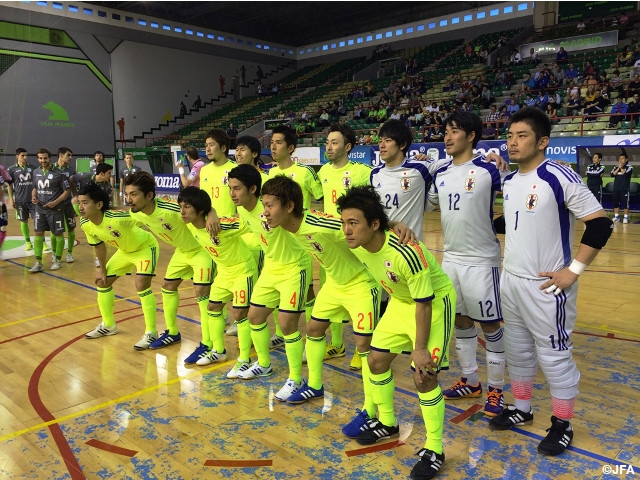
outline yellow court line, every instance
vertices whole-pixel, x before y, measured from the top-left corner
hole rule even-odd
[[[180,376],[172,380],[150,387],[144,389],[98,405],[46,422],[11,433],[0,437],[0,442],[16,438],[25,434],[34,432],[54,424],[79,417],[86,414],[109,407],[134,398],[157,390],[163,387],[169,386],[179,382],[185,380],[217,370],[225,366],[230,365],[236,361],[227,361],[225,362],[193,373],[185,376]]]
[[[591,329],[607,333],[618,334],[630,337],[640,338],[640,334],[638,333],[615,329],[610,326],[606,325],[598,325],[600,326],[578,322],[577,321],[576,327],[587,329]],[[621,336],[616,338],[621,339]],[[590,333],[588,332],[582,332],[585,333]]]

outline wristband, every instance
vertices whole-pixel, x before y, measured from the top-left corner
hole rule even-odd
[[[574,258],[572,262],[569,266],[568,269],[573,273],[579,276],[580,275],[586,270],[587,266],[587,265],[575,259]]]
[[[185,171],[184,167],[179,167],[178,170],[180,175],[184,175]]]

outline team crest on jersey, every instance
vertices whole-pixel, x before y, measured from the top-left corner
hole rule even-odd
[[[343,187],[346,188],[350,188],[351,184],[351,180],[350,177],[344,177],[342,181]]]
[[[228,185],[228,171],[224,171],[225,175],[222,179],[223,186],[224,185]]]
[[[538,196],[535,194],[531,194],[527,195],[526,203],[525,207],[530,211],[534,209],[537,205],[538,201]]]
[[[315,242],[314,242],[310,244],[314,249],[320,253],[324,253],[322,252],[324,251],[322,247],[319,243]]]
[[[210,237],[211,242],[215,245],[218,246],[221,244],[220,240],[218,236],[214,236],[216,237]]]
[[[173,227],[168,223],[164,223],[162,226],[165,230],[170,231],[172,231]]]
[[[120,238],[122,236],[120,232],[118,230],[114,230],[110,232],[111,235],[116,238]]]
[[[411,180],[408,178],[402,178],[400,182],[400,186],[404,191],[408,191],[411,185]]]
[[[466,191],[473,191],[476,185],[476,179],[474,178],[468,178],[465,180],[465,184],[464,187]]]
[[[398,283],[399,282],[399,278],[398,277],[394,272],[388,271],[386,273],[390,281],[394,283]]]

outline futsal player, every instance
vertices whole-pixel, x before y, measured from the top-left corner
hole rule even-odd
[[[306,328],[306,347],[309,376],[309,382],[288,398],[289,403],[302,403],[313,398],[324,397],[324,389],[322,381],[322,364],[326,349],[325,333],[331,322],[342,322],[343,318],[351,319],[358,353],[364,360],[362,374],[364,389],[364,415],[375,415],[375,404],[370,392],[369,371],[366,359],[368,355],[371,336],[378,321],[380,294],[379,286],[346,244],[339,218],[303,209],[303,198],[300,186],[292,179],[279,175],[266,182],[262,189],[262,199],[265,219],[271,228],[279,227],[289,232],[311,257],[315,258],[326,273],[326,279],[318,293],[311,317]],[[347,429],[348,436],[355,436],[360,433],[361,424]]]
[[[231,197],[237,206],[240,219],[254,234],[260,241],[265,254],[265,262],[250,299],[250,307],[248,316],[251,327],[251,336],[258,359],[249,369],[238,373],[238,378],[246,380],[261,376],[270,376],[273,372],[269,351],[270,335],[266,319],[275,307],[279,308],[278,319],[285,339],[285,350],[289,367],[289,376],[282,388],[274,395],[278,401],[287,401],[291,395],[303,386],[301,372],[303,347],[302,337],[298,329],[298,320],[303,311],[311,276],[311,259],[304,250],[293,238],[290,233],[279,227],[271,228],[263,214],[263,207],[259,200],[261,184],[261,175],[254,166],[245,164],[238,166],[229,172],[229,185]]]
[[[337,200],[347,244],[374,277],[390,295],[389,305],[373,333],[368,361],[372,395],[378,410],[378,417],[368,420],[368,428],[355,438],[360,444],[367,445],[400,434],[394,410],[394,381],[390,364],[398,354],[410,351],[414,367],[413,374],[426,431],[426,444],[418,453],[420,459],[411,472],[411,478],[429,479],[437,474],[445,460],[442,440],[444,424],[444,400],[437,378],[438,371],[449,366],[448,348],[453,327],[456,296],[454,287],[433,256],[420,241],[405,246],[401,245],[397,236],[389,230],[388,219],[381,199],[372,186],[350,188],[346,194]]]
[[[51,162],[51,154],[46,148],[42,148],[37,151],[38,161],[40,165],[33,173],[32,202],[35,206],[34,231],[35,229],[34,245],[35,263],[29,271],[33,273],[42,272],[44,268],[42,261],[42,255],[44,240],[44,232],[48,230],[56,237],[56,248],[54,252],[55,258],[52,262],[51,270],[57,270],[61,268],[60,262],[64,247],[64,238],[63,234],[65,229],[64,203],[70,196],[70,185],[66,176],[54,168]]]
[[[270,144],[271,153],[273,159],[277,164],[269,170],[269,178],[281,174],[290,177],[300,185],[303,193],[304,208],[309,209],[312,195],[315,200],[321,200],[323,193],[322,186],[315,171],[310,167],[294,161],[291,157],[297,146],[298,138],[294,130],[286,125],[277,126],[273,129]],[[305,306],[305,311],[306,319],[309,320],[310,318],[315,296],[312,284],[312,277],[309,281],[310,285]],[[344,356],[344,352],[339,356]]]
[[[87,237],[88,244],[93,246],[100,266],[96,271],[97,298],[102,320],[96,328],[86,334],[86,338],[93,339],[118,334],[118,328],[114,318],[114,310],[115,296],[112,285],[122,276],[136,271],[135,287],[139,297],[145,323],[145,332],[139,341],[133,346],[137,350],[147,349],[151,343],[157,339],[156,318],[156,299],[151,288],[151,283],[155,273],[159,252],[158,242],[153,234],[140,228],[128,211],[109,210],[110,198],[103,188],[91,181],[81,187],[78,193],[78,201],[81,218],[80,224]],[[107,262],[107,244],[118,249]],[[104,168],[99,164],[97,169]]]
[[[200,315],[202,339],[196,350],[185,359],[185,363],[194,363],[211,350],[213,346],[207,327],[208,314],[207,310],[210,288],[214,275],[215,266],[208,254],[201,247],[182,220],[179,204],[162,201],[155,197],[155,179],[150,173],[141,171],[125,177],[125,191],[127,203],[130,207],[130,216],[140,224],[147,227],[153,234],[175,248],[168,265],[162,285],[162,293],[164,316],[167,330],[154,341],[151,337],[148,349],[158,349],[181,342],[181,336],[177,323],[177,312],[179,304],[178,289],[183,280],[192,279]]]
[[[16,164],[6,168],[12,180],[8,182],[9,204],[16,210],[16,217],[20,223],[21,232],[25,240],[25,251],[29,251],[33,250],[28,222],[29,215],[33,219],[35,219],[35,205],[31,202],[33,186],[32,174],[37,167],[28,163],[27,152],[24,148],[16,148]]]
[[[501,250],[493,227],[493,206],[497,192],[501,190],[501,175],[494,164],[485,162],[482,155],[474,155],[473,150],[482,136],[482,119],[471,112],[455,111],[444,122],[445,133],[444,140],[446,153],[453,158],[436,171],[428,200],[439,207],[444,238],[444,251],[442,267],[455,286],[457,299],[455,324],[457,357],[463,377],[450,388],[443,391],[445,399],[477,398],[482,395],[482,387],[478,377],[476,321],[480,324],[486,341],[487,396],[484,408],[486,416],[495,416],[502,412],[505,359],[499,289]]]
[[[73,179],[76,173],[75,167],[71,166],[72,152],[70,148],[61,146],[58,150],[58,158],[56,163],[53,168],[63,173],[69,183],[71,192],[69,198],[64,202],[63,211],[65,218],[65,226],[67,233],[67,254],[65,258],[66,263],[73,263],[74,259],[72,255],[75,241],[75,237],[76,219],[77,213],[73,203],[74,197],[78,194]],[[57,250],[56,237],[52,235],[50,238],[52,250]]]
[[[216,263],[217,273],[211,288],[209,299],[209,314],[208,331],[213,343],[213,349],[197,361],[196,365],[205,365],[225,360],[227,355],[224,343],[224,332],[225,320],[223,316],[223,307],[228,301],[233,301],[233,318],[238,327],[239,357],[232,370],[227,374],[227,378],[237,378],[239,372],[247,370],[250,365],[251,331],[248,320],[249,299],[258,275],[258,268],[251,252],[241,237],[239,218],[221,217],[219,234],[212,238],[206,229],[206,216],[211,209],[211,200],[205,191],[195,187],[188,187],[181,191],[178,197],[182,218],[197,241]]]
[[[515,426],[529,424],[534,420],[531,405],[533,386],[539,364],[549,384],[553,414],[547,435],[538,446],[539,453],[557,456],[566,450],[573,437],[572,421],[580,376],[572,356],[573,343],[571,336],[576,320],[577,280],[603,247],[611,234],[612,222],[579,176],[570,168],[545,159],[545,150],[549,143],[551,127],[549,118],[540,109],[524,108],[510,116],[507,144],[510,158],[519,168],[505,179],[503,189],[506,238],[501,283],[501,298],[505,329],[504,336],[507,364],[515,402],[488,423],[491,429],[507,430]],[[586,227],[573,260],[571,249],[576,218],[582,221]]]
[[[338,218],[339,216],[336,206],[337,199],[350,187],[369,184],[371,172],[371,167],[362,163],[351,161],[348,155],[357,144],[355,133],[352,128],[345,124],[332,124],[330,128],[326,143],[326,156],[329,162],[320,168],[318,175],[323,190],[324,212]],[[331,321],[330,325],[331,333],[331,343],[327,345],[325,359],[333,358],[344,352],[343,339],[343,322]],[[353,370],[360,370],[362,366],[361,357],[356,349],[348,366]],[[324,273],[321,265],[320,274],[320,284],[321,288],[324,281]]]

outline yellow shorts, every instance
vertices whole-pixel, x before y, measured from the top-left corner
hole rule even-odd
[[[128,253],[118,249],[111,258],[107,261],[106,270],[107,277],[114,276],[121,276],[132,273],[135,271],[137,275],[149,275],[154,276],[157,265],[159,250],[158,241],[153,236],[154,245],[146,247],[138,251]]]
[[[408,303],[400,301],[395,298],[391,297],[387,309],[374,331],[371,343],[371,349],[395,354],[410,353],[414,350],[416,334],[415,302]],[[455,290],[452,285],[450,289],[444,296],[438,293],[432,302],[432,316],[430,334],[427,344],[427,348],[439,370],[449,368],[449,346],[454,326],[456,297]]]
[[[165,276],[165,281],[193,279],[193,284],[210,285],[215,275],[215,264],[207,252],[203,249],[194,250],[189,252],[185,252],[177,248],[169,262]]]
[[[267,259],[251,296],[250,304],[258,307],[277,308],[282,312],[297,313],[303,312],[306,301],[308,288],[312,278],[312,268],[311,257],[307,256],[298,264],[290,264],[284,265],[273,263]]]

